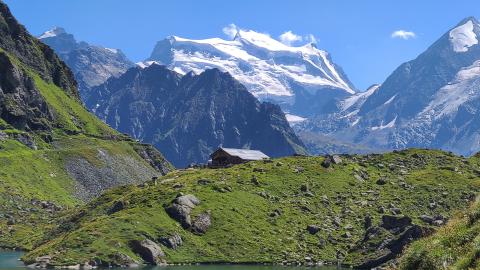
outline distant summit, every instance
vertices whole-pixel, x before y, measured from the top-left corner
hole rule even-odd
[[[66,32],[64,28],[58,27],[56,27],[51,30],[45,32],[37,38],[42,39],[44,39],[54,37],[62,34],[66,34]]]
[[[79,85],[80,95],[84,101],[88,96],[91,88],[101,84],[111,77],[123,74],[126,70],[134,65],[119,49],[114,49],[91,45],[85,42],[77,42],[74,36],[68,33],[62,27],[57,27],[46,32],[39,36],[40,40],[51,47],[72,70]]]
[[[382,85],[344,99],[338,106],[340,110],[335,113],[321,115],[302,124],[304,130],[311,131],[351,144],[363,145],[373,149],[382,150],[400,149],[412,147],[429,148],[437,148],[452,151],[459,154],[470,155],[480,151],[480,23],[474,17],[468,17],[447,32],[415,59],[399,66],[386,80]]]
[[[266,34],[237,28],[228,32],[233,40],[226,40],[218,38],[195,40],[172,36],[158,42],[151,55],[145,62],[156,61],[181,74],[185,74],[192,71],[198,74],[207,69],[216,68],[225,72],[229,72],[233,77],[246,86],[253,95],[263,101],[270,101],[281,105],[285,111],[302,116],[311,116],[318,112],[332,110],[328,106],[339,98],[355,94],[355,88],[339,66],[334,63],[327,52],[319,49],[312,43],[297,47],[286,45]]]

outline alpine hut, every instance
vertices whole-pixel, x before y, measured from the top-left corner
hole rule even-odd
[[[210,155],[211,159],[209,162],[209,167],[216,168],[222,167],[226,167],[232,165],[244,163],[250,161],[269,159],[270,157],[260,151],[256,150],[243,149],[225,148],[221,147],[214,152]]]

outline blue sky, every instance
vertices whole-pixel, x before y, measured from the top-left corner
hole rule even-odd
[[[443,34],[467,16],[480,17],[480,2],[476,0],[455,1],[439,0],[404,0],[400,1],[378,0],[297,0],[293,1],[269,0],[184,0],[178,1],[168,0],[5,0],[15,15],[33,34],[37,35],[55,26],[61,26],[81,40],[113,48],[120,48],[134,61],[140,61],[149,56],[156,42],[171,34],[188,38],[226,37],[221,29],[232,22],[239,27],[268,33],[274,38],[287,31],[303,37],[312,34],[318,41],[318,47],[330,52],[334,61],[341,66],[354,84],[362,90],[374,83],[382,82],[399,64],[414,58]],[[392,33],[400,30],[405,30],[393,38]]]

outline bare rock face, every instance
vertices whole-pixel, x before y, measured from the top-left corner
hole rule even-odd
[[[211,215],[210,211],[206,211],[208,212],[203,213],[196,217],[192,224],[191,229],[193,233],[201,235],[206,233],[208,229],[211,225]]]
[[[50,130],[54,116],[50,111],[44,99],[35,85],[32,78],[26,75],[25,72],[12,63],[6,53],[0,51],[0,74],[2,74],[0,81],[0,117],[15,128],[23,130]]]
[[[175,250],[180,247],[183,243],[182,237],[178,234],[176,233],[170,236],[160,238],[160,242],[165,246],[167,247]]]
[[[181,195],[174,199],[171,206],[166,209],[167,212],[172,218],[181,223],[184,228],[190,228],[192,225],[190,214],[195,207],[200,204],[200,200],[193,195],[190,194],[186,195]]]
[[[30,68],[39,74],[45,81],[50,82],[65,90],[68,95],[79,98],[76,81],[73,74],[54,52],[51,48],[44,44],[34,37],[29,34],[25,27],[18,22],[11,13],[6,4],[0,1],[0,47],[14,56]]]
[[[146,143],[151,143],[164,154],[167,160],[177,167],[186,167],[191,164],[206,163],[211,153],[221,145],[236,148],[242,148],[247,145],[252,149],[257,149],[272,157],[288,156],[297,153],[305,153],[304,145],[291,128],[279,106],[267,102],[261,103],[241,84],[231,76],[216,69],[207,70],[199,75],[189,73],[183,76],[160,65],[154,64],[146,68],[134,67],[118,78],[113,78],[101,85],[92,89],[90,97],[85,100],[86,106],[107,123],[119,131],[126,133]]]
[[[165,258],[164,260],[165,255],[160,246],[156,243],[150,240],[146,239],[144,240],[135,240],[130,243],[130,245],[133,251],[141,256],[143,260],[147,263],[155,265],[162,265],[166,264]]]

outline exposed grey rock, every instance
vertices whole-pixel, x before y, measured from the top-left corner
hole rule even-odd
[[[138,184],[143,183],[150,179],[154,176],[158,175],[158,171],[139,159],[132,156],[120,155],[114,154],[102,149],[98,149],[97,157],[104,165],[100,166],[91,163],[86,159],[74,156],[69,157],[65,162],[65,168],[68,174],[72,179],[76,180],[75,185],[74,195],[84,201],[88,201],[98,196],[106,190],[115,186],[130,184]]]
[[[193,195],[190,194],[186,195],[181,195],[174,199],[171,206],[167,207],[166,211],[171,217],[179,222],[185,228],[190,228],[192,225],[190,214],[195,207],[200,204],[200,200]]]
[[[381,226],[384,228],[389,230],[392,229],[404,228],[404,227],[412,225],[412,221],[410,217],[404,216],[397,216],[383,215],[382,218],[382,222]]]
[[[129,203],[122,200],[119,201],[116,201],[108,211],[108,214],[112,214],[122,210],[126,208],[128,204]]]
[[[170,236],[160,238],[160,242],[165,246],[174,250],[180,247],[183,243],[183,241],[180,235],[176,233]]]
[[[193,232],[196,234],[205,234],[210,226],[211,226],[211,215],[210,211],[208,211],[206,212],[201,214],[195,218],[191,227],[192,232]]]
[[[140,255],[141,258],[147,263],[155,265],[165,265],[166,263],[165,259],[165,255],[160,246],[156,243],[148,239],[142,240],[134,240],[130,242],[130,244],[132,251]]]
[[[426,215],[421,215],[420,217],[420,221],[421,220],[426,223],[431,224],[433,223],[434,219],[432,216]]]

